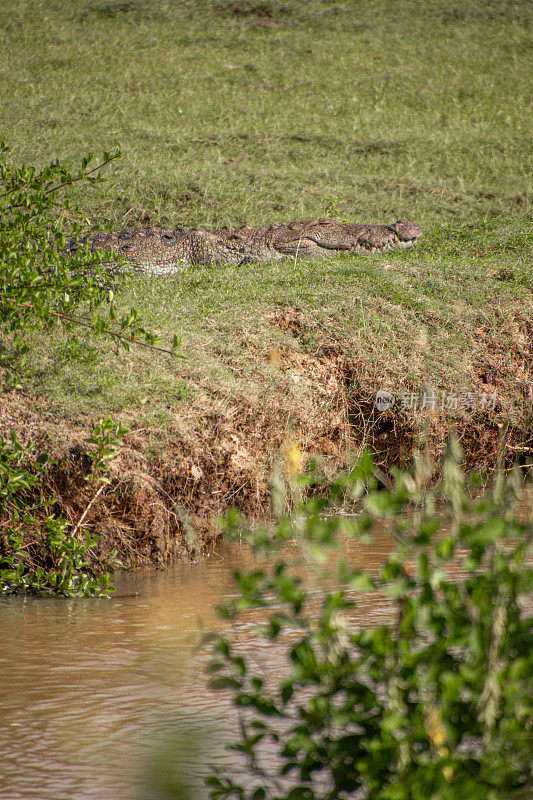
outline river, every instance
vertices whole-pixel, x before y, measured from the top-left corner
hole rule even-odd
[[[208,796],[202,780],[209,764],[238,766],[224,746],[235,730],[235,715],[226,697],[208,690],[202,668],[206,656],[193,654],[186,638],[198,631],[200,617],[208,627],[214,624],[212,605],[233,592],[232,570],[252,567],[254,561],[247,544],[236,542],[216,550],[196,564],[178,564],[164,571],[116,574],[116,591],[111,599],[3,598],[0,602],[0,796],[5,800],[158,800],[186,797],[174,787],[181,781],[193,787],[190,797],[199,800]],[[375,569],[385,560],[391,541],[384,535],[377,535],[372,545],[349,542],[351,563]],[[271,668],[283,670],[282,653],[257,642],[244,622],[240,637],[251,655],[268,661]],[[387,615],[387,608],[375,599],[359,608],[360,621]]]

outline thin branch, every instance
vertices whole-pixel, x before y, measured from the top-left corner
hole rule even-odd
[[[103,491],[107,484],[103,482],[100,487],[88,504],[80,518],[74,527],[72,532],[72,536],[75,537],[78,531],[82,525],[87,515],[91,508],[98,498]]]
[[[155,345],[132,338],[106,328],[101,329],[97,329],[95,325],[86,321],[86,318],[82,318],[75,315],[64,312],[58,312],[48,309],[48,314],[55,317],[68,320],[74,322],[79,325],[101,333],[109,335],[113,338],[118,339],[144,347],[153,350],[167,354],[173,355],[173,351],[165,348],[160,348]],[[28,303],[18,303],[14,300],[10,298],[3,298],[0,303],[6,300],[16,306],[31,309],[35,311],[35,305]],[[134,335],[135,329],[132,330]]]
[[[44,196],[56,191],[66,186],[71,185],[84,179],[95,172],[101,169],[114,160],[116,160],[117,156],[113,156],[111,157],[89,171],[68,180],[51,188],[44,192]],[[0,195],[0,199],[18,190],[20,190],[30,185],[27,183],[15,187]],[[23,206],[23,203],[19,203],[11,206],[11,208],[17,208]]]

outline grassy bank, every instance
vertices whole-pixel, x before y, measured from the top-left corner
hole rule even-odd
[[[209,538],[211,516],[234,502],[251,514],[263,515],[268,506],[267,478],[274,458],[292,441],[331,470],[368,444],[383,467],[406,463],[425,436],[438,456],[452,424],[459,430],[468,465],[487,475],[492,470],[499,431],[506,429],[506,459],[530,459],[533,343],[531,260],[530,36],[526,3],[186,2],[5,2],[0,10],[1,137],[12,146],[14,159],[43,164],[56,157],[74,164],[87,152],[121,146],[124,156],[109,173],[109,181],[78,198],[88,222],[109,221],[119,226],[157,224],[207,227],[246,222],[256,224],[327,215],[365,222],[407,218],[423,226],[425,236],[414,252],[185,271],[180,277],[130,279],[116,298],[120,307],[136,306],[155,331],[181,335],[185,360],[173,361],[149,352],[115,353],[112,344],[86,336],[73,356],[61,335],[35,334],[25,392],[1,396],[0,432],[15,428],[54,447],[60,463],[51,479],[65,514],[75,520],[85,506],[83,440],[93,422],[108,410],[132,429],[115,465],[112,484],[92,510],[94,526],[119,542],[122,557],[134,562],[140,557],[160,560],[193,546],[193,529]],[[379,413],[373,399],[380,388],[395,394],[395,408]],[[436,407],[411,407],[431,391]]]

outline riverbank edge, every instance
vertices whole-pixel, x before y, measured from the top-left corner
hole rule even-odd
[[[46,472],[45,491],[55,499],[53,510],[75,528],[82,518],[86,529],[98,536],[94,568],[114,549],[125,567],[162,566],[180,558],[187,559],[212,547],[219,534],[215,519],[233,505],[250,519],[268,519],[270,512],[269,478],[276,463],[282,475],[301,468],[312,458],[326,477],[343,470],[365,447],[370,449],[386,484],[394,467],[408,467],[416,450],[427,449],[435,463],[432,479],[438,479],[440,459],[452,428],[463,446],[465,471],[478,473],[482,484],[490,478],[500,446],[505,465],[519,464],[526,474],[532,463],[533,441],[531,434],[531,381],[526,380],[533,351],[533,325],[525,316],[515,321],[521,335],[507,342],[504,335],[487,345],[469,396],[458,395],[447,409],[444,393],[435,386],[419,397],[408,391],[394,397],[394,406],[376,402],[377,371],[361,358],[347,355],[346,346],[329,338],[311,353],[269,353],[272,369],[299,388],[298,402],[281,392],[270,394],[266,403],[208,381],[205,376],[189,374],[198,389],[188,401],[170,408],[165,424],[148,430],[137,408],[122,411],[115,417],[129,428],[109,466],[108,482],[103,489],[91,472],[90,445],[86,442],[96,421],[83,414],[76,418],[60,417],[45,397],[22,392],[4,392],[0,397],[0,435],[8,440],[13,431],[21,442],[35,441],[34,457],[47,451],[55,461]],[[272,314],[271,323],[297,337],[308,323],[301,311],[287,307]],[[526,381],[516,387],[516,375],[523,373]]]

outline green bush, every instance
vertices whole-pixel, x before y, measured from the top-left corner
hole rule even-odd
[[[223,521],[228,533],[247,536],[257,554],[278,555],[273,566],[235,573],[237,596],[217,608],[221,618],[235,624],[242,615],[257,622],[257,635],[287,652],[287,674],[280,679],[243,652],[237,635],[210,634],[204,638],[213,642],[213,655],[208,667],[211,688],[231,693],[240,718],[241,738],[231,746],[246,758],[246,778],[217,769],[208,778],[211,799],[339,800],[353,796],[383,800],[497,800],[525,795],[530,775],[532,702],[527,690],[533,667],[533,651],[530,624],[521,611],[521,596],[531,588],[532,573],[525,564],[532,528],[519,520],[516,509],[521,490],[519,474],[498,474],[490,492],[480,499],[470,500],[458,462],[458,446],[453,441],[444,461],[440,486],[425,489],[423,471],[397,472],[392,489],[377,489],[371,457],[366,454],[322,496],[300,501],[293,516],[280,519],[272,532],[263,527],[248,535],[234,512]],[[377,575],[351,567],[342,553],[346,537],[368,541],[376,521],[388,520],[396,545]],[[358,597],[373,592],[390,600],[391,624],[357,624]],[[357,514],[337,513],[347,501],[358,505]],[[278,552],[288,541],[297,555],[288,559]],[[312,474],[298,480],[297,494],[313,481]],[[269,758],[263,758],[262,746],[268,746]]]
[[[93,474],[90,479],[100,485],[76,525],[72,526],[65,519],[50,512],[54,499],[44,495],[42,486],[44,471],[49,460],[46,454],[39,455],[29,468],[26,463],[34,446],[31,442],[24,448],[12,432],[10,444],[0,437],[0,498],[2,511],[0,518],[2,524],[0,542],[0,595],[28,592],[36,594],[51,593],[64,596],[95,596],[106,595],[113,591],[110,581],[115,566],[121,566],[114,549],[103,562],[96,558],[93,548],[97,545],[99,537],[88,532],[83,524],[87,512],[101,493],[107,481],[105,475],[108,461],[113,457],[118,440],[127,431],[121,423],[116,424],[108,417],[99,421],[87,442],[97,447],[89,454],[93,463]],[[95,560],[99,560],[102,573],[97,575],[91,565]]]
[[[81,228],[79,221],[69,222],[69,230],[76,242],[75,254],[68,248],[63,229],[65,221],[81,219],[79,209],[71,209],[65,191],[75,183],[93,184],[102,181],[101,170],[120,156],[120,151],[105,153],[100,164],[89,169],[93,154],[83,158],[79,171],[71,174],[58,160],[41,170],[25,165],[14,167],[8,161],[9,148],[2,142],[0,146],[0,377],[3,389],[21,389],[25,362],[33,331],[44,328],[50,330],[59,325],[69,333],[68,348],[74,349],[78,343],[76,331],[80,326],[110,337],[128,350],[131,342],[153,348],[159,337],[144,328],[135,307],[118,318],[114,302],[114,289],[125,261],[107,252],[94,251],[79,238]],[[43,473],[48,457],[43,453],[29,466],[26,452],[34,446],[30,443],[24,449],[12,432],[10,444],[0,437],[0,498],[2,502],[0,521],[6,526],[0,545],[0,594],[13,593],[18,591],[49,592],[65,595],[95,595],[110,592],[110,574],[117,558],[113,552],[103,567],[103,574],[96,576],[88,563],[96,540],[83,529],[82,520],[71,531],[66,521],[48,512],[53,500],[42,495]],[[125,429],[108,418],[101,421],[87,441],[97,447],[92,455],[94,470],[101,481],[115,444]],[[174,335],[172,347],[164,352],[174,354],[179,341]],[[102,482],[91,504],[102,491]],[[107,314],[99,313],[107,304]]]
[[[29,333],[43,327],[51,329],[58,325],[71,332],[70,345],[78,343],[73,331],[81,326],[109,336],[128,350],[132,341],[153,346],[160,338],[144,328],[136,309],[132,308],[118,319],[114,303],[114,288],[125,260],[107,252],[92,250],[87,242],[79,239],[81,213],[78,208],[71,209],[66,190],[75,183],[93,184],[102,181],[101,169],[121,156],[119,150],[104,154],[101,164],[89,169],[94,154],[83,157],[79,171],[72,174],[57,160],[40,171],[25,164],[15,168],[8,161],[9,148],[2,142],[0,146],[0,370],[4,370],[4,386],[20,388],[22,370],[28,349]],[[77,221],[69,222],[69,233],[78,241],[75,255],[68,249],[63,227],[65,214]],[[108,303],[107,315],[98,312],[103,303]],[[180,344],[175,336],[170,353]]]

